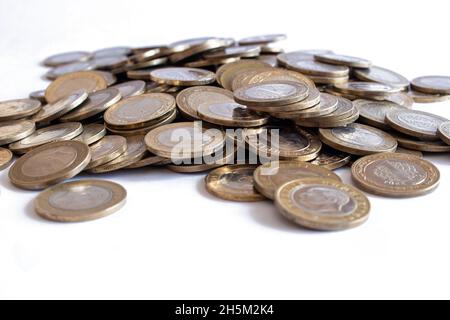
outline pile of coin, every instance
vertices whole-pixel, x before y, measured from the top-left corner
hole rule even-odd
[[[104,48],[93,52],[80,51],[57,54],[44,60],[42,65],[51,68],[44,76],[52,81],[45,90],[34,91],[25,99],[0,102],[0,170],[9,167],[15,153],[18,158],[9,170],[10,182],[21,189],[44,190],[35,200],[36,213],[46,219],[68,222],[93,220],[115,212],[125,204],[126,190],[115,182],[93,179],[64,182],[83,172],[94,174],[156,166],[183,173],[207,172],[206,187],[211,194],[223,199],[235,201],[260,201],[270,198],[284,217],[305,228],[321,230],[341,230],[359,226],[369,218],[370,202],[362,191],[343,182],[332,170],[350,165],[354,184],[366,192],[388,197],[410,197],[426,194],[439,186],[439,169],[423,158],[423,152],[450,152],[450,121],[440,116],[410,109],[414,103],[438,102],[450,99],[450,76],[425,76],[410,81],[398,73],[375,65],[367,59],[337,54],[328,50],[306,50],[284,53],[276,43],[287,38],[282,33],[245,38],[240,40],[212,37],[183,40],[164,46]]]

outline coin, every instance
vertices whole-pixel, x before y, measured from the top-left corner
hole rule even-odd
[[[148,47],[138,48],[133,50],[133,54],[130,58],[131,61],[138,62],[144,62],[150,60],[154,60],[161,57],[165,57],[173,53],[173,52],[169,47],[163,46],[152,46]]]
[[[238,61],[241,59],[238,57],[229,57],[229,58],[209,59],[205,59],[189,62],[184,63],[184,67],[200,68],[216,66],[218,66]]]
[[[149,166],[154,166],[163,164],[168,161],[170,162],[171,161],[164,158],[151,154],[150,155],[138,161],[133,163],[125,168],[130,169],[134,169],[141,168]]]
[[[234,41],[233,39],[225,38],[211,38],[191,46],[186,49],[179,52],[175,53],[170,56],[170,61],[173,63],[177,63],[179,62],[195,56],[202,53],[217,49],[221,49],[233,45]]]
[[[419,158],[423,158],[423,153],[420,151],[412,150],[400,147],[398,147],[396,151],[396,153],[406,154],[415,156]]]
[[[274,55],[279,54],[284,52],[284,49],[280,47],[275,46],[268,44],[266,45],[261,46],[261,53],[264,54],[272,54]]]
[[[355,106],[358,110],[360,115],[360,120],[365,123],[372,126],[385,130],[389,130],[391,128],[386,121],[386,114],[390,113],[390,112],[399,110],[403,110],[407,109],[395,103],[379,101],[366,100],[360,99],[362,100],[356,100],[353,102]]]
[[[145,142],[149,151],[156,155],[166,158],[177,159],[185,159],[198,158],[206,155],[210,155],[223,146],[225,142],[224,134],[220,130],[214,129],[208,129],[194,122],[181,122],[161,126],[149,132],[145,137]]]
[[[121,185],[109,181],[99,180],[82,180],[64,183],[47,189],[38,195],[34,203],[36,213],[41,217],[48,220],[60,222],[78,222],[94,220],[105,217],[120,210],[124,206],[126,199],[127,192]]]
[[[227,151],[225,147],[223,150],[220,150],[213,155],[208,157],[209,159],[196,159],[191,159],[186,163],[176,164],[169,164],[164,167],[174,172],[181,173],[196,173],[209,171],[223,166],[228,164],[232,164],[235,156],[235,150]]]
[[[434,165],[427,161],[411,155],[394,153],[388,154],[378,154],[364,157],[356,161],[352,166],[352,177],[356,184],[364,190],[374,194],[389,197],[413,197],[429,193],[438,187],[440,178],[440,174],[438,169]]]
[[[93,52],[93,57],[96,58],[111,57],[122,56],[126,56],[131,55],[133,51],[132,48],[125,46],[114,46],[116,47],[111,47],[97,50]]]
[[[219,68],[216,73],[217,82],[224,88],[228,90],[232,90],[232,84],[236,76],[241,73],[259,68],[262,68],[266,69],[269,65],[261,61],[246,59],[247,60],[242,60],[224,65]]]
[[[450,123],[448,120],[447,122],[441,123],[438,129],[438,134],[439,138],[447,144],[450,145]],[[1,132],[1,128],[0,130]]]
[[[117,81],[117,79],[115,75],[114,75],[110,72],[98,70],[94,70],[96,71],[91,71],[103,77],[107,84],[107,86],[110,86],[116,83]]]
[[[409,90],[407,94],[410,97],[417,103],[433,103],[442,102],[450,100],[450,95],[431,94],[425,93],[420,92],[412,90]]]
[[[86,61],[90,59],[92,55],[88,52],[80,51],[72,51],[74,52],[69,52],[57,54],[49,57],[44,60],[43,63],[45,66],[54,67],[80,61]]]
[[[267,44],[284,40],[288,37],[284,34],[270,34],[268,35],[264,35],[247,37],[243,39],[239,40],[239,45],[252,45]]]
[[[392,111],[386,115],[386,120],[389,125],[396,130],[407,135],[423,139],[435,140],[439,139],[437,131],[440,125],[448,120],[442,117],[430,113],[414,110],[405,109],[405,110]]]
[[[309,93],[307,98],[301,101],[294,104],[290,105],[293,111],[286,110],[291,108],[283,108],[283,111],[271,112],[271,116],[272,115],[278,118],[285,119],[290,119],[295,118],[297,113],[302,111],[313,107],[319,104],[321,99],[321,95],[320,91],[314,88],[309,88]]]
[[[34,122],[27,120],[12,120],[14,121],[0,122],[0,145],[5,145],[25,138],[32,134],[35,130],[35,126]]]
[[[42,103],[40,104],[46,103],[45,96],[45,90],[37,90],[39,91],[34,91],[29,94],[29,98],[32,99],[37,100]]]
[[[278,189],[275,194],[275,205],[283,216],[289,220],[301,226],[311,229],[328,231],[343,230],[356,227],[364,223],[369,218],[370,205],[369,201],[365,195],[357,189],[336,180],[319,178],[309,178],[290,181]]]
[[[146,85],[145,81],[137,80],[135,81],[131,81],[125,82],[112,86],[112,88],[118,89],[123,99],[133,96],[135,96],[140,95],[144,93],[146,89]]]
[[[264,196],[270,199],[274,199],[274,196],[277,189],[286,183],[293,180],[306,178],[317,177],[338,180],[336,181],[341,181],[340,177],[329,170],[313,164],[305,162],[293,161],[272,161],[274,162],[269,162],[258,167],[254,172],[254,181],[256,189]]]
[[[101,69],[110,70],[121,67],[126,65],[130,62],[129,61],[128,57],[124,56],[107,56],[103,57],[95,57],[91,62],[91,63],[95,68],[96,69]]]
[[[394,93],[389,95],[385,97],[383,97],[382,101],[386,101],[395,103],[407,108],[411,108],[413,106],[414,102],[414,101],[411,97],[406,94],[402,92],[398,92],[400,93]]]
[[[118,129],[136,129],[146,127],[152,121],[162,117],[175,109],[176,105],[175,100],[171,95],[163,93],[151,93],[132,97],[123,100],[111,107],[105,112],[104,117],[106,123],[109,128]]]
[[[209,71],[201,69],[181,67],[172,67],[170,68],[166,68],[156,69],[150,72],[150,76],[151,80],[161,84],[167,84],[177,86],[185,86],[206,85],[215,82],[215,74]]]
[[[261,51],[261,46],[250,45],[248,46],[243,46],[229,47],[222,50],[206,53],[204,56],[205,59],[216,59],[234,57],[245,57],[247,58],[259,56],[259,55]]]
[[[325,146],[326,147],[322,147],[321,151],[317,158],[310,162],[311,163],[330,170],[335,170],[342,167],[346,166],[350,161],[351,155],[333,149]]]
[[[254,185],[253,173],[256,168],[254,165],[229,165],[227,166],[221,167],[210,172],[206,178],[206,188],[208,192],[217,197],[226,200],[244,202],[252,202],[264,200],[264,197],[255,190]]]
[[[116,68],[118,69],[113,69],[112,72],[116,74],[141,69],[154,67],[161,66],[167,64],[169,58],[165,57],[159,57],[159,58],[148,60],[142,62],[134,63],[130,63],[122,67]]]
[[[83,133],[71,140],[78,141],[80,141],[90,145],[94,143],[103,138],[106,134],[106,129],[104,125],[102,124],[98,124],[92,123],[94,124],[88,124],[84,126],[84,128]]]
[[[338,104],[338,100],[336,96],[324,93],[320,93],[320,103],[313,107],[303,110],[298,113],[296,117],[305,119],[312,118],[329,114],[333,112],[337,109]]]
[[[12,100],[0,102],[0,121],[16,120],[31,116],[37,113],[41,108],[41,104],[38,100],[28,99],[19,99],[17,100]]]
[[[170,44],[168,47],[172,52],[179,52],[187,50],[192,47],[196,46],[211,40],[215,38],[211,37],[198,37],[200,38],[196,38],[181,40]]]
[[[117,158],[127,150],[127,141],[124,137],[115,135],[108,135],[103,138],[94,144],[90,146],[92,156],[89,165],[85,168],[88,170],[105,164]]]
[[[441,141],[425,141],[417,139],[397,133],[395,134],[391,134],[397,139],[399,146],[412,150],[417,151],[435,153],[443,153],[450,152],[450,145],[447,144]]]
[[[412,89],[420,92],[433,94],[450,95],[450,77],[446,76],[426,76],[424,77],[420,77],[415,79],[411,81],[411,87]]]
[[[305,99],[309,93],[309,88],[305,84],[288,81],[272,81],[261,83],[253,84],[239,89],[234,92],[234,98],[236,102],[250,107],[253,106],[261,107],[268,106],[277,106],[291,104]]]
[[[401,91],[401,88],[391,86],[391,85],[384,84],[372,82],[349,82],[345,84],[337,84],[333,87],[340,92],[347,93],[358,96],[365,97],[373,95],[382,96],[386,96],[392,93],[395,93]]]
[[[278,62],[276,56],[277,55],[269,54],[263,54],[259,56],[258,55],[257,60],[258,60],[265,63],[270,66],[272,67],[276,67],[278,66]]]
[[[376,66],[372,66],[367,69],[357,69],[353,70],[353,73],[359,80],[387,84],[395,87],[399,87],[403,89],[407,89],[410,84],[409,80],[403,76],[395,72],[388,69],[383,68]]]
[[[259,68],[255,70],[251,70],[252,74],[246,77],[239,79],[241,75],[246,73],[241,73],[233,79],[232,87],[233,91],[237,90],[238,88],[252,84],[267,82],[276,81],[288,81],[299,82],[305,84],[312,90],[315,86],[314,82],[307,77],[297,72],[289,70],[277,68]]]
[[[64,115],[60,119],[60,121],[64,122],[79,121],[91,118],[101,113],[119,101],[121,97],[119,90],[112,88],[105,89],[95,92],[89,94],[87,100],[80,106],[74,110]]]
[[[339,77],[331,77],[317,76],[309,75],[309,77],[315,84],[322,85],[331,85],[344,84],[348,83],[349,79],[349,76]]]
[[[233,93],[227,90],[220,88],[209,86],[198,86],[185,89],[178,94],[176,100],[178,107],[184,116],[185,116],[189,119],[199,119],[197,114],[197,110],[200,105],[207,104],[234,102]]]
[[[15,153],[20,154],[26,153],[35,148],[52,142],[69,140],[81,134],[83,130],[81,123],[75,122],[59,124],[40,129],[36,131],[32,134],[21,140],[13,143],[9,145],[9,149]]]
[[[245,129],[244,132],[245,140],[251,150],[261,158],[279,158],[289,160],[294,159],[300,161],[311,161],[317,157],[321,149],[322,145],[320,141],[317,137],[306,131],[299,128],[286,127],[280,126],[268,126],[264,128],[250,129]]]
[[[95,66],[93,63],[89,61],[84,61],[86,62],[76,62],[59,66],[54,68],[54,69],[49,70],[45,75],[46,79],[54,80],[59,77],[64,75],[67,74],[75,72],[87,71],[91,70],[95,68]]]
[[[83,71],[81,72],[77,72],[64,75],[58,78],[50,84],[46,90],[45,96],[48,103],[53,103],[71,94],[80,90],[84,90],[89,93],[104,89],[107,87],[107,83],[104,77],[96,72],[90,71]]]
[[[9,178],[14,185],[20,188],[31,190],[35,190],[42,189],[70,178],[74,177],[84,169],[91,159],[91,155],[89,147],[84,143],[77,141],[58,141],[37,148],[31,151],[17,160],[11,168],[9,172]]]
[[[294,64],[298,61],[305,60],[314,60],[314,55],[319,54],[333,53],[332,51],[328,50],[316,49],[312,49],[314,50],[301,50],[292,52],[282,53],[278,55],[277,56],[277,60],[280,66],[285,66],[289,64]]]
[[[349,68],[346,66],[342,66],[326,64],[312,60],[297,60],[299,61],[288,62],[287,68],[297,71],[304,74],[321,77],[347,77],[349,74]]]
[[[6,169],[10,164],[12,162],[13,156],[12,152],[9,150],[4,148],[0,148],[0,171]]]
[[[394,152],[397,147],[397,141],[390,135],[378,129],[365,125],[353,123],[344,127],[340,127],[329,129],[319,129],[319,135],[322,142],[335,149],[355,155],[365,155],[384,152]]]
[[[320,62],[338,65],[342,65],[354,68],[364,68],[362,69],[370,68],[372,64],[371,61],[364,59],[356,57],[343,55],[340,55],[332,53],[326,53],[324,54],[318,54],[314,56],[315,60],[319,61]]]
[[[355,108],[350,109],[350,114],[344,117],[343,114],[347,113],[345,107],[339,108],[338,104],[338,109],[330,114],[329,115],[321,116],[316,118],[302,119],[296,119],[296,124],[300,126],[316,128],[327,128],[344,127],[350,124],[355,122],[359,117],[359,111]]]
[[[43,106],[39,112],[32,117],[32,121],[39,125],[42,124],[46,124],[61,117],[62,115],[66,114],[81,105],[88,97],[88,93],[82,89],[78,91],[74,92],[67,96],[53,103],[48,104]]]

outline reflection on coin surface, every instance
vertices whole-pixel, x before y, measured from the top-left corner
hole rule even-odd
[[[211,104],[207,103],[199,106],[197,111],[200,118],[205,121],[219,125],[222,125],[230,127],[254,127],[263,125],[268,122],[269,118],[267,115],[263,115],[249,109],[245,106],[234,102],[224,102],[220,103]]]
[[[20,99],[14,100],[4,101],[0,102],[0,121],[16,120],[30,116],[36,113],[40,110],[41,106],[40,101],[32,99]]]
[[[314,82],[307,77],[298,72],[279,68],[272,68],[266,69],[262,68],[260,69],[256,69],[254,75],[252,75],[245,80],[238,84],[236,82],[236,78],[233,82],[233,91],[243,86],[259,83],[277,81],[287,81],[298,82],[303,83],[307,85],[311,91],[315,86]]]
[[[305,119],[323,116],[324,115],[330,114],[336,110],[338,106],[338,100],[336,96],[325,93],[320,93],[320,101],[317,105],[302,111],[298,112],[297,118],[301,118]]]
[[[91,55],[89,52],[79,51],[73,51],[75,52],[70,52],[62,53],[51,56],[44,60],[43,64],[50,67],[54,67],[62,65],[79,61],[85,61],[90,59]]]
[[[93,52],[93,57],[96,58],[110,57],[121,56],[127,56],[131,54],[132,52],[132,48],[124,46],[116,46],[118,47],[113,47],[101,49],[97,50]]]
[[[54,68],[54,69],[49,70],[45,75],[45,77],[51,80],[54,80],[59,77],[63,75],[75,72],[86,71],[94,69],[95,65],[90,62],[91,61],[88,61],[84,62],[76,62],[59,66]]]
[[[94,143],[103,138],[106,134],[106,129],[104,125],[102,124],[98,124],[92,123],[94,124],[89,124],[84,126],[83,129],[83,133],[76,137],[71,140],[78,141],[80,141],[85,143],[89,145]]]
[[[340,92],[359,96],[372,95],[386,96],[392,93],[400,92],[403,89],[396,87],[386,84],[371,82],[347,82],[349,83],[337,84],[333,87]]]
[[[411,81],[411,85],[412,89],[422,92],[427,93],[435,94],[450,95],[450,76],[426,76],[424,77],[420,77],[415,79]]]
[[[14,185],[20,188],[32,190],[38,190],[57,183],[75,176],[83,170],[90,161],[91,155],[89,147],[84,143],[76,141],[58,141],[37,148],[29,152],[17,160],[11,168],[9,172],[9,178]]]
[[[112,88],[118,89],[123,99],[133,96],[136,96],[144,93],[146,89],[146,85],[145,81],[137,80],[135,81],[131,81],[125,82],[112,86]]]
[[[438,135],[442,141],[443,141],[447,144],[450,145],[450,122],[448,121],[441,124],[438,129]]]
[[[347,229],[359,226],[368,219],[370,208],[370,204],[367,198],[362,192],[355,188],[332,179],[316,178],[306,178],[289,182],[280,187],[276,192],[275,197],[275,203],[281,214],[288,219],[304,227],[312,229],[330,231]]]
[[[354,75],[359,79],[363,81],[368,81],[388,84],[397,87],[404,89],[408,88],[410,84],[409,80],[403,76],[393,71],[383,68],[376,66],[372,66],[368,69],[358,69],[354,70]]]
[[[0,145],[8,144],[25,138],[32,134],[35,130],[35,126],[34,122],[27,120],[14,120],[12,121],[0,122]]]
[[[421,195],[431,192],[438,186],[440,178],[440,174],[438,170],[434,165],[427,161],[411,155],[394,153],[388,154],[378,154],[364,157],[356,161],[352,166],[352,178],[361,188],[368,192],[388,197],[409,197]]]
[[[438,140],[438,129],[441,124],[448,121],[447,119],[430,113],[414,110],[405,109],[405,110],[392,111],[386,115],[386,121],[391,127],[400,132],[415,137],[425,139]]]
[[[327,147],[323,147],[320,153],[317,158],[310,162],[311,163],[325,168],[331,170],[335,170],[339,168],[343,167],[349,163],[351,159],[351,155],[346,153],[341,152]]]
[[[247,202],[260,201],[265,198],[255,190],[254,185],[253,173],[257,166],[249,165],[229,165],[231,166],[226,166],[213,170],[206,178],[206,189],[215,196],[226,200]]]
[[[13,156],[12,152],[9,150],[4,148],[0,148],[0,171],[3,170],[8,167],[12,160]]]
[[[156,69],[150,72],[150,76],[151,80],[161,84],[166,84],[178,86],[206,85],[215,82],[215,74],[212,72],[206,70],[194,68],[176,67],[166,68]]]
[[[266,197],[270,199],[274,198],[275,191],[284,184],[290,181],[298,179],[318,177],[332,179],[339,181],[342,181],[339,177],[331,171],[322,167],[310,163],[297,161],[273,161],[260,166],[255,170],[254,175],[255,186],[258,191]]]
[[[372,63],[368,60],[356,57],[341,55],[330,53],[326,53],[324,54],[319,54],[314,56],[316,60],[321,62],[339,65],[342,65],[355,68],[367,68],[371,67]]]
[[[85,169],[90,169],[104,164],[109,162],[115,159],[125,152],[127,148],[127,142],[125,138],[121,136],[113,135],[108,135],[103,138],[91,146],[90,147],[92,156],[89,164]]]
[[[331,53],[333,52],[329,50],[316,49],[312,50],[302,50],[291,52],[283,53],[278,55],[277,58],[279,64],[283,66],[285,66],[289,64],[294,65],[296,62],[304,60],[314,60],[314,56],[318,54],[322,54]]]
[[[387,114],[393,111],[401,110],[405,110],[405,108],[397,104],[390,102],[381,101],[363,100],[356,100],[352,102],[358,110],[360,115],[361,120],[369,125],[371,125],[381,129],[390,129],[390,127],[387,123],[385,119]]]
[[[119,210],[125,203],[127,193],[125,189],[118,184],[109,181],[99,180],[81,180],[61,184],[50,188],[39,194],[35,201],[35,210],[38,215],[45,219],[62,222],[77,222],[93,220],[107,216]]]
[[[397,141],[390,135],[378,129],[369,126],[353,123],[345,127],[338,127],[330,129],[319,129],[319,134],[322,141],[323,142],[331,147],[341,151],[356,155],[366,155],[374,153],[389,152],[394,152],[397,147]]]
[[[349,75],[349,68],[346,66],[342,66],[326,64],[319,62],[311,60],[298,60],[300,61],[289,62],[287,66],[288,68],[308,75],[328,77],[345,77]]]

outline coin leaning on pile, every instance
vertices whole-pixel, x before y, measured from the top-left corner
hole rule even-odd
[[[230,38],[207,37],[182,40],[165,45],[134,48],[125,46],[105,48],[93,52],[77,51],[57,54],[44,59],[43,65],[50,68],[44,76],[53,81],[45,89],[31,92],[28,98],[0,102],[0,171],[9,167],[10,182],[19,189],[43,190],[35,200],[36,214],[45,219],[62,222],[79,222],[102,218],[119,210],[126,202],[126,189],[113,182],[89,178],[65,182],[83,172],[91,177],[112,171],[167,167],[171,172],[188,173],[208,172],[205,180],[206,190],[216,197],[229,201],[250,202],[272,200],[281,215],[301,227],[318,230],[342,230],[356,227],[368,220],[371,205],[365,193],[402,198],[424,195],[436,189],[441,178],[438,168],[423,158],[422,152],[450,152],[450,121],[440,116],[411,109],[414,102],[427,103],[450,100],[450,76],[422,76],[410,81],[399,73],[373,64],[371,60],[324,50],[303,50],[285,53],[277,43],[287,38],[283,33],[249,37],[236,41]],[[354,186],[343,183],[334,170],[350,165]]]

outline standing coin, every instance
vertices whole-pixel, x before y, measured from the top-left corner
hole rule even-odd
[[[319,136],[324,143],[335,149],[355,155],[365,155],[384,152],[394,152],[397,147],[397,141],[390,135],[378,129],[369,126],[353,123],[343,127],[338,127],[330,129],[319,129]]]
[[[446,76],[427,76],[421,77],[412,80],[411,85],[412,89],[420,92],[433,94],[450,95],[450,77]]]
[[[10,164],[13,158],[13,155],[11,151],[7,149],[1,148],[0,149],[0,171],[6,169]]]
[[[103,138],[106,134],[106,129],[104,125],[100,124],[93,123],[91,124],[85,125],[84,128],[83,133],[71,140],[78,141],[85,142],[88,146],[94,143]]]
[[[447,144],[450,145],[450,122],[448,121],[441,124],[438,129],[438,135],[441,139],[443,141]]]
[[[64,183],[50,188],[39,194],[34,203],[36,213],[44,219],[61,222],[79,222],[92,220],[102,218],[111,214],[117,211],[124,206],[127,194],[125,189],[118,184],[109,181],[99,180],[82,180]]]
[[[90,147],[92,156],[89,164],[85,169],[91,169],[95,167],[100,166],[109,162],[117,158],[125,152],[127,148],[127,141],[124,137],[116,135],[108,135],[103,138],[91,146]]]
[[[386,115],[393,111],[402,110],[406,110],[405,108],[397,104],[389,102],[382,101],[362,100],[363,99],[353,101],[354,105],[358,110],[360,115],[360,119],[365,123],[372,126],[385,130],[391,129],[386,120]]]
[[[407,135],[423,139],[435,140],[439,140],[438,129],[441,124],[448,121],[447,119],[430,113],[414,110],[405,109],[405,110],[392,111],[386,115],[386,120],[389,125],[396,130]]]
[[[75,51],[73,52],[69,52],[57,54],[49,57],[44,60],[43,63],[45,66],[54,67],[80,61],[86,61],[90,59],[92,55],[88,52],[80,51]]]
[[[207,103],[199,106],[197,112],[200,119],[211,123],[228,127],[257,127],[266,124],[269,120],[269,116],[258,113],[249,109],[245,106],[234,102],[224,102],[220,103],[211,104]]]
[[[37,148],[31,151],[17,160],[9,172],[9,178],[14,185],[20,188],[32,190],[42,189],[70,178],[74,177],[84,169],[90,161],[91,155],[89,147],[84,143],[77,141],[61,141],[48,144]]]
[[[363,190],[378,195],[389,197],[411,197],[426,194],[437,188],[440,178],[440,174],[438,170],[434,165],[427,161],[411,155],[394,153],[388,154],[378,154],[364,157],[356,161],[352,166],[352,178]]]
[[[0,122],[0,145],[5,145],[25,138],[31,135],[35,130],[35,126],[34,122],[27,120],[14,120],[12,121],[4,122]]]
[[[372,66],[368,69],[357,69],[353,70],[354,75],[359,79],[363,81],[382,83],[390,85],[395,87],[399,87],[403,89],[407,89],[410,84],[409,80],[405,77],[393,71],[383,68],[375,66]]]
[[[16,120],[19,119],[31,116],[37,113],[41,108],[41,104],[38,100],[30,99],[21,99],[17,100],[12,100],[0,102],[0,121]]]
[[[208,174],[206,178],[206,189],[213,195],[225,200],[245,202],[264,201],[264,197],[255,190],[253,175],[256,166],[250,165],[230,165],[216,169]]]
[[[144,93],[146,89],[146,85],[145,81],[137,80],[135,81],[131,81],[125,82],[112,86],[112,88],[118,89],[123,99],[133,96],[135,96],[140,95]]]
[[[369,201],[365,195],[360,191],[353,187],[332,179],[314,178],[308,178],[289,182],[280,187],[276,192],[275,197],[275,203],[281,214],[288,219],[304,227],[317,230],[331,231],[338,230],[342,230],[356,227],[364,223],[369,218],[370,205]]]
[[[331,171],[322,167],[307,162],[293,161],[273,161],[260,166],[254,171],[254,180],[256,189],[264,196],[270,199],[274,199],[274,196],[277,189],[287,182],[298,179],[317,177],[337,180],[338,181],[342,181],[339,177]]]
[[[213,72],[206,70],[194,68],[178,67],[172,67],[168,68],[164,68],[156,69],[150,72],[150,79],[160,84],[167,84],[175,86],[186,86],[205,85],[215,82],[215,75]]]
[[[364,68],[362,69],[370,68],[372,64],[371,61],[364,59],[356,57],[341,55],[330,53],[326,53],[324,54],[319,54],[314,56],[316,60],[320,62],[338,65],[342,65],[354,68]]]

